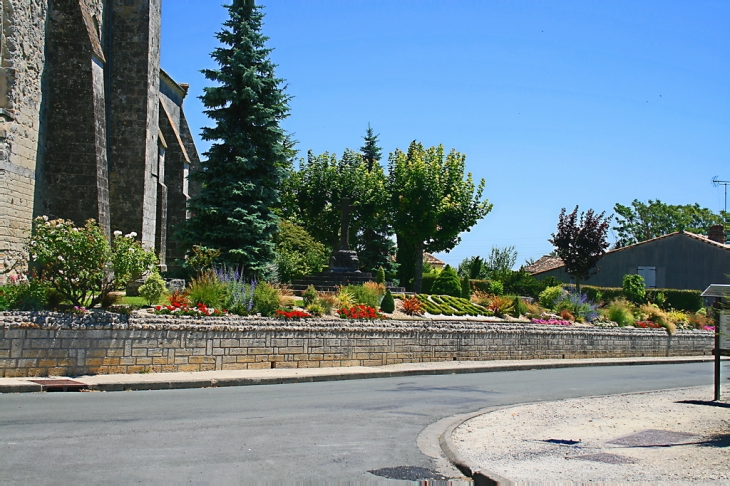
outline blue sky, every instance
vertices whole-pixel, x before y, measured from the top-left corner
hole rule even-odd
[[[552,249],[547,240],[555,229],[561,207],[611,212],[614,204],[655,198],[671,204],[698,203],[717,212],[724,207],[723,191],[711,185],[713,175],[730,181],[730,1],[651,1],[317,0],[256,0],[265,7],[265,30],[279,77],[286,79],[292,114],[282,126],[294,135],[301,154],[359,148],[368,122],[379,135],[384,154],[407,147],[414,138],[427,145],[443,144],[467,155],[467,169],[486,182],[485,195],[495,207],[450,253],[438,255],[452,265],[471,255],[487,256],[492,246],[516,245],[519,266],[526,258],[538,258]],[[208,121],[197,98],[208,83],[198,70],[213,66],[209,53],[218,45],[215,36],[228,12],[212,0],[168,0],[163,2],[162,65],[177,81],[191,83],[185,111],[195,136]],[[198,139],[198,148],[202,153],[207,146]]]

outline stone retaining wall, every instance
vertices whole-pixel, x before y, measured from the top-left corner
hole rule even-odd
[[[409,362],[473,360],[689,356],[712,354],[713,334],[706,331],[681,331],[671,337],[663,330],[544,326],[522,323],[459,321],[382,321],[357,323],[340,320],[311,320],[289,323],[270,319],[231,317],[202,319],[146,315],[124,316],[100,313],[81,316],[50,313],[0,313],[0,377],[8,377],[220,370],[352,366],[373,366]]]

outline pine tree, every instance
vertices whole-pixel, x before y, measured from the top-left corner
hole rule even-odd
[[[394,274],[397,268],[391,257],[395,252],[395,244],[391,238],[393,232],[390,226],[382,215],[377,214],[377,209],[371,206],[367,206],[362,208],[366,216],[367,223],[362,233],[357,249],[362,268],[369,272],[381,267],[385,268],[387,273]],[[382,150],[378,143],[378,136],[368,123],[368,128],[364,137],[364,144],[360,149],[367,166],[368,172],[375,170],[383,171],[379,164],[382,154]]]
[[[210,55],[219,67],[201,71],[215,86],[205,88],[202,100],[208,116],[215,122],[215,126],[202,129],[202,139],[213,143],[199,169],[190,177],[201,185],[200,192],[188,203],[192,216],[179,233],[180,239],[188,245],[197,244],[221,249],[223,261],[244,266],[247,274],[259,274],[274,258],[274,244],[272,238],[277,229],[277,218],[273,211],[280,201],[280,188],[290,153],[285,133],[278,124],[289,115],[289,97],[284,92],[283,80],[275,77],[275,66],[269,58],[271,50],[265,46],[267,39],[261,32],[263,13],[251,0],[236,0],[228,6],[229,18],[216,38],[223,44]]]
[[[360,150],[364,158],[367,162],[369,171],[372,171],[375,164],[378,163],[381,158],[382,149],[378,145],[378,135],[375,135],[373,130],[368,123],[368,127],[365,138],[363,137],[365,142]]]

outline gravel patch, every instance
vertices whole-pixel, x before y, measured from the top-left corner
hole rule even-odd
[[[467,421],[455,430],[452,437],[460,455],[487,470],[520,483],[563,484],[629,483],[730,485],[730,404],[710,402],[713,392],[711,386],[687,389],[576,399],[519,406],[484,414]]]

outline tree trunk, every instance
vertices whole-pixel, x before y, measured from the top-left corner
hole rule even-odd
[[[414,275],[414,292],[421,293],[422,289],[423,258],[423,247],[424,245],[422,241],[416,243]]]

